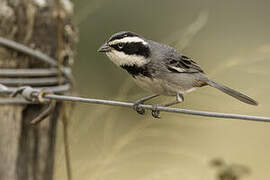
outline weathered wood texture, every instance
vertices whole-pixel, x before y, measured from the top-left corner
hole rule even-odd
[[[53,176],[55,143],[57,124],[61,111],[61,104],[58,103],[49,117],[36,126],[28,124],[36,115],[42,107],[38,105],[0,105],[0,180],[50,180]],[[17,41],[33,48],[38,49],[52,57],[56,58],[60,57],[63,63],[67,64],[73,60],[73,47],[75,40],[75,33],[71,24],[71,20],[72,8],[71,4],[68,0],[62,1],[60,12],[59,7],[56,0],[0,0],[0,36]],[[0,68],[19,68],[48,67],[48,65],[35,60],[28,56],[0,46]],[[62,52],[59,57],[58,51],[59,43],[61,39],[61,46]],[[62,18],[57,17],[59,11]],[[59,38],[59,31],[61,37]]]

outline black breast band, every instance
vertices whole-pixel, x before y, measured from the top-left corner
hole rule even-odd
[[[140,75],[145,76],[151,78],[152,78],[152,76],[148,68],[146,67],[148,66],[144,66],[140,67],[135,65],[122,65],[124,66],[120,66],[124,69],[135,78],[136,78],[136,76]]]

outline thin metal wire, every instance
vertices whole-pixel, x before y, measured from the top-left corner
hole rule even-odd
[[[56,76],[59,70],[57,61],[45,54],[37,50],[32,49],[24,45],[8,39],[0,37],[0,44],[6,47],[11,48],[17,51],[24,53],[44,62],[49,64],[53,68],[35,69],[1,69],[0,74],[1,80],[0,78],[0,83],[10,86],[22,86],[26,85],[35,86],[43,86],[41,87],[35,87],[38,89],[48,89],[53,92],[56,93],[64,92],[68,91],[71,87],[69,83],[72,83],[72,78],[70,68],[66,67],[61,67],[60,69],[65,76],[61,81],[64,85],[62,86],[56,86],[59,82]],[[32,103],[23,99],[13,98],[0,98],[0,104],[27,104]],[[8,88],[6,92],[15,90],[18,88]],[[4,94],[0,86],[0,93]]]
[[[11,78],[18,77],[40,77],[57,76],[58,74],[58,69],[56,68],[37,68],[33,69],[1,69],[0,73],[0,77],[13,77]],[[65,68],[65,71],[70,73],[71,72],[70,68]]]
[[[26,99],[21,97],[18,97],[14,98],[0,98],[0,106],[3,105],[21,105],[34,104],[38,104],[38,102],[32,102],[25,100]]]
[[[26,100],[25,98],[21,97],[11,98],[13,97],[6,97],[4,98],[0,98],[0,105],[4,105],[7,104],[11,105],[18,104],[38,104],[35,102],[31,102]],[[70,90],[70,84],[65,84],[56,86],[40,87],[34,88],[38,91],[42,91],[41,90],[45,89],[52,92],[57,93],[64,93]],[[0,84],[0,95],[4,96],[8,96],[18,90],[18,88],[11,87],[7,88],[7,87]],[[6,88],[8,89],[5,89]]]
[[[59,79],[56,77],[46,77],[44,78],[10,78],[0,79],[0,83],[9,86],[16,86],[18,85],[23,86],[27,85],[32,86],[44,86],[57,85],[60,80],[61,83],[65,83],[68,81],[64,78]]]
[[[0,38],[0,45],[2,45],[6,47],[11,48],[15,50],[23,53],[40,60],[46,63],[47,63],[53,67],[58,67],[58,64],[56,60],[45,54],[37,50],[35,50],[24,45],[20,43],[18,43],[14,41],[1,37]],[[60,67],[59,69],[72,83],[72,78],[71,74],[67,73],[63,67]]]
[[[54,67],[57,67],[57,61],[56,61],[52,58],[45,54],[37,50],[32,49],[26,46],[11,40],[1,37],[0,38],[0,44],[5,46],[11,48],[20,52],[22,52],[36,58],[45,62],[49,64]]]
[[[154,109],[152,105],[140,105],[140,107],[147,109],[154,110],[158,110],[166,112],[179,113],[191,115],[203,116],[220,118],[224,118],[237,119],[255,121],[266,122],[270,122],[270,117],[265,117],[253,116],[237,114],[222,113],[212,112],[194,110],[182,109],[178,108],[174,108],[158,106],[158,107]],[[78,97],[60,95],[52,94],[45,94],[44,97],[45,98],[53,100],[64,101],[80,102],[87,103],[99,104],[115,106],[128,107],[133,107],[134,103],[123,102],[117,101],[106,100],[98,99],[94,99]]]
[[[42,89],[46,89],[55,93],[59,93],[66,92],[69,90],[70,90],[70,84],[67,83],[67,84],[60,85],[56,86],[40,87],[35,87],[35,90],[41,91]],[[8,87],[1,84],[0,85],[0,95],[5,93],[7,94],[11,94],[19,89],[21,87],[17,88],[19,87]],[[5,89],[6,88],[8,89]]]
[[[138,106],[141,107],[145,109],[153,110],[157,110],[166,112],[177,113],[200,116],[213,117],[219,118],[236,119],[253,121],[266,122],[270,122],[270,117],[251,116],[247,115],[236,114],[224,113],[213,112],[203,111],[184,109],[177,108],[163,107],[162,106],[154,107],[151,105],[146,105],[142,104]],[[29,88],[32,92],[30,93],[33,97],[38,98],[40,97],[40,93],[41,93],[45,94],[41,97],[47,100],[65,101],[78,102],[86,103],[99,104],[114,106],[126,107],[133,108],[134,103],[115,101],[109,100],[95,99],[79,97],[62,95],[52,94],[47,94],[43,92],[39,89],[34,88]],[[11,94],[18,90],[18,88],[11,88],[4,86],[0,84],[0,96],[1,94],[8,95],[6,94]],[[1,103],[1,98],[0,100],[0,105]],[[27,99],[26,97],[23,98]]]

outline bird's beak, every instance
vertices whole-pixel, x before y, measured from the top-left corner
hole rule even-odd
[[[101,52],[107,52],[111,51],[111,47],[106,43],[105,43],[96,51]]]

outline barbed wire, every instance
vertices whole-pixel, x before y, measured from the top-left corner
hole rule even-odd
[[[53,93],[47,93],[41,90],[32,88],[33,87],[26,87],[23,90],[24,86],[18,89],[22,89],[21,93],[20,93],[24,99],[28,101],[31,100],[35,100],[35,102],[41,101],[38,99],[41,98],[45,101],[44,100],[68,101],[75,102],[87,103],[96,104],[100,104],[114,106],[126,107],[133,108],[134,103],[117,101],[109,100],[97,99],[78,97],[73,96],[61,95]],[[159,106],[155,107],[151,106],[153,105],[148,105],[140,104],[139,107],[150,110],[156,110],[173,113],[180,113],[190,115],[202,116],[220,118],[233,119],[246,120],[253,121],[266,122],[270,122],[270,117],[253,116],[237,114],[223,113],[213,112],[194,110],[175,108]],[[5,86],[0,84],[0,95],[3,94],[8,94],[6,93],[13,94],[15,93],[19,90],[14,89],[10,90],[9,88]],[[24,92],[24,90],[26,91],[27,90],[29,92]],[[41,96],[41,92],[42,93],[42,97]]]

